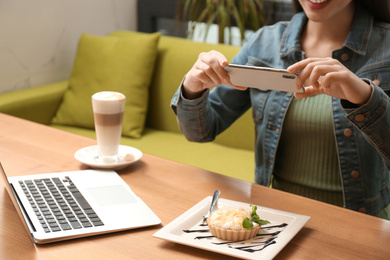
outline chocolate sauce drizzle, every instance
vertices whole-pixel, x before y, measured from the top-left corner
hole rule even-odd
[[[262,228],[265,229],[280,228],[285,227],[289,224],[285,223],[281,223],[283,224],[271,226],[266,226]]]
[[[209,232],[209,229],[198,229],[196,230],[183,230],[183,232],[188,233],[196,233]]]
[[[230,241],[222,242],[211,242],[212,244],[217,245],[226,246],[229,248],[235,249],[251,253],[257,252],[263,250],[269,246],[277,243],[275,240],[280,233],[284,230],[284,228],[289,225],[283,222],[282,224],[270,226],[265,226],[261,228],[261,230],[280,229],[272,233],[261,233],[257,234],[255,238],[247,241],[229,242]],[[183,230],[184,233],[210,233],[209,229],[189,229],[187,230]],[[212,239],[216,237],[210,234],[211,235],[199,236],[193,238],[197,240],[204,239]]]

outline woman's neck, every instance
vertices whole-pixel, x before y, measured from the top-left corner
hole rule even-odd
[[[316,21],[308,20],[301,37],[303,51],[304,51],[307,57],[329,57],[332,55],[332,51],[341,48],[349,33],[351,26],[354,14],[354,6],[350,7],[352,8],[347,8],[342,12],[339,13],[335,16],[323,21]]]

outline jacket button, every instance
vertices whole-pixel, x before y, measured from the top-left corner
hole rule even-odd
[[[381,83],[379,79],[378,79],[376,74],[374,74],[374,80],[372,82],[377,86],[379,86]]]
[[[380,86],[380,82],[381,83],[378,79],[374,79],[372,82],[377,86]]]
[[[355,116],[355,120],[358,122],[362,122],[365,118],[365,115],[364,114],[360,114]]]
[[[341,56],[341,60],[345,62],[349,60],[349,55],[347,53],[343,53]]]
[[[360,175],[358,171],[352,171],[351,173],[351,177],[355,179],[359,178]]]
[[[344,131],[344,135],[347,137],[351,137],[352,135],[352,130],[350,128],[346,128]]]
[[[358,209],[358,211],[362,213],[366,213],[367,209],[366,211],[366,208],[362,208],[364,207]]]

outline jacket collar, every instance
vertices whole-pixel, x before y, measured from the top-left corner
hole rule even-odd
[[[357,4],[350,32],[346,40],[343,45],[344,46],[361,55],[365,55],[368,47],[368,43],[373,26],[373,16],[369,13],[362,7],[358,4]],[[308,19],[303,11],[294,15],[292,19],[282,36],[280,51],[280,57],[284,57],[295,52],[302,52],[301,42],[300,37],[303,29]]]

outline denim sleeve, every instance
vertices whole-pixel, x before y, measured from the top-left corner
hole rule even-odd
[[[390,166],[390,99],[383,89],[382,89],[371,82],[370,83],[373,88],[372,96],[366,104],[356,108],[346,108],[346,104],[342,103],[343,107],[347,114],[346,118],[356,126],[370,141],[376,149],[386,161],[388,166]]]
[[[171,101],[171,107],[176,116],[180,130],[189,141],[200,142],[206,142],[213,141],[215,137],[226,129],[238,118],[250,108],[251,104],[249,90],[243,91],[237,90],[229,86],[222,85],[216,87],[212,90],[206,90],[201,97],[193,100],[189,100],[184,97],[182,93],[182,86],[184,79]],[[246,44],[241,49],[237,55],[233,59],[232,63],[244,65],[247,63],[248,50],[250,44]]]
[[[180,130],[183,134],[189,141],[198,142],[206,142],[214,140],[208,137],[204,122],[203,111],[207,110],[206,107],[207,100],[208,98],[209,90],[206,90],[201,97],[191,100],[184,98],[182,91],[182,84],[180,86],[174,95],[171,101],[171,107],[176,116],[177,120]]]

